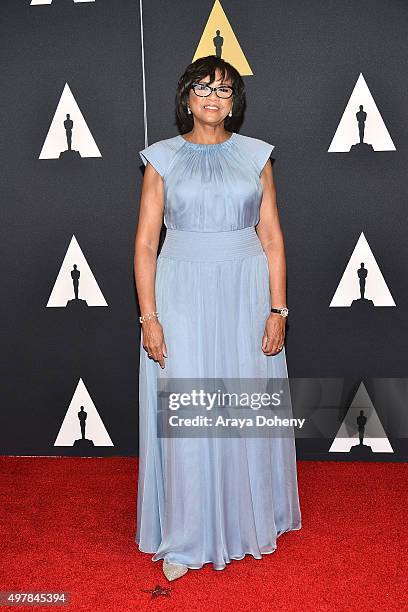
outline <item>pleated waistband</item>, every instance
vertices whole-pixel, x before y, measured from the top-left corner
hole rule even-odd
[[[166,236],[161,250],[159,256],[177,259],[195,261],[222,261],[240,259],[250,256],[259,255],[263,253],[262,246],[257,234],[254,225],[246,228],[231,231],[211,232],[188,231],[168,228],[166,231]]]

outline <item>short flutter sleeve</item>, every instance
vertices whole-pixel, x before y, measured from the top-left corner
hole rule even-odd
[[[258,174],[260,175],[264,167],[271,155],[273,150],[275,149],[275,145],[273,145],[265,141],[257,139],[256,144],[254,155],[254,160],[258,170]]]
[[[166,141],[158,141],[139,151],[139,153],[145,166],[150,162],[160,175],[163,177],[166,171],[173,153],[172,149],[168,146]]]

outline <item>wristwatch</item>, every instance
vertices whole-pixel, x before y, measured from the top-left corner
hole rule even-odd
[[[281,316],[286,317],[287,317],[289,313],[289,309],[287,307],[283,307],[281,308],[271,308],[271,312],[275,312],[280,314]]]

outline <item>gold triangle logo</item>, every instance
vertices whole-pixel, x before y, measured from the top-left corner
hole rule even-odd
[[[214,4],[206,24],[192,61],[208,55],[216,55],[229,62],[237,69],[241,76],[254,75],[238,41],[219,0],[215,0]]]

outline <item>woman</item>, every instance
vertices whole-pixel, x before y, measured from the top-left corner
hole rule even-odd
[[[140,151],[145,168],[135,246],[135,276],[141,314],[140,375],[140,448],[136,542],[142,552],[154,553],[153,560],[163,559],[163,570],[169,581],[181,577],[190,569],[198,569],[210,561],[215,569],[224,569],[231,559],[241,559],[248,553],[258,559],[276,549],[276,538],[285,531],[301,529],[294,436],[274,437],[160,437],[157,433],[157,387],[158,379],[287,378],[285,350],[286,274],[284,243],[278,215],[270,155],[274,145],[231,130],[241,122],[246,97],[243,80],[232,65],[213,55],[189,64],[179,81],[176,96],[176,111],[182,134],[157,142]],[[163,217],[168,232],[158,258],[157,252]]]

